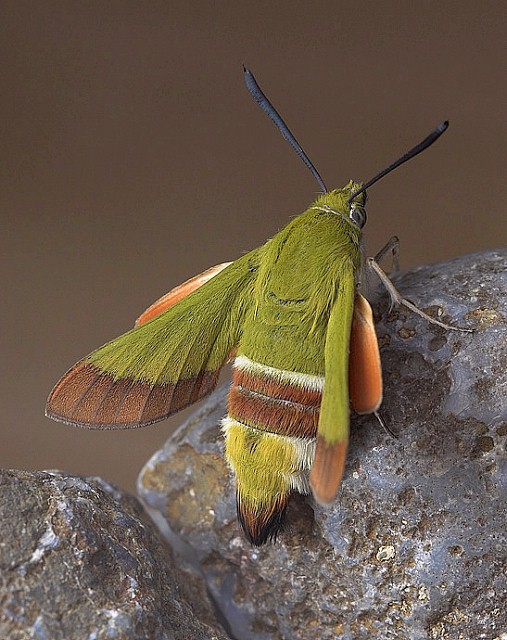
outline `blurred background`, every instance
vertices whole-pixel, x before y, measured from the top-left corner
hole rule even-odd
[[[400,235],[402,268],[506,245],[506,125],[505,8],[502,3],[428,1],[420,3],[335,0],[308,2],[92,2],[3,2],[1,53],[1,175],[2,373],[1,466],[14,468],[59,469],[82,474],[97,474],[130,490],[142,465],[182,420],[182,416],[137,431],[91,432],[52,422],[43,416],[45,400],[54,383],[78,358],[131,327],[138,314],[162,293],[213,264],[236,258],[265,241],[313,200],[318,189],[314,179],[250,97],[243,84],[242,63],[250,67],[331,188],[370,177],[427,134],[441,120],[450,119],[450,129],[435,146],[369,190],[368,252],[375,253],[392,234]]]

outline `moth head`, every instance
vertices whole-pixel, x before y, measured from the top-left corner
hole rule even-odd
[[[367,219],[366,207],[367,195],[366,191],[361,191],[356,195],[353,194],[361,189],[363,185],[362,183],[356,183],[351,180],[342,191],[345,191],[345,205],[348,210],[348,216],[356,225],[360,229],[362,229],[366,223]]]
[[[366,223],[367,217],[365,205],[366,205],[367,196],[365,191],[361,191],[356,195],[353,193],[362,189],[362,183],[358,183],[351,180],[342,189],[335,189],[320,196],[315,203],[316,207],[339,215],[351,223],[358,229],[362,229]]]

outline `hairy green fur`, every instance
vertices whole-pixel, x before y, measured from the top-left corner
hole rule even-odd
[[[240,340],[245,314],[252,302],[254,281],[257,273],[259,250],[254,250],[237,260],[178,303],[160,315],[106,344],[88,356],[87,360],[104,371],[113,375],[115,379],[126,378],[159,384],[172,383],[194,376],[201,370],[214,371],[221,367],[229,352]]]
[[[259,272],[255,285],[255,305],[247,314],[239,352],[260,363],[287,370],[310,374],[323,375],[328,318],[340,292],[342,275],[355,274],[361,265],[360,230],[349,218],[346,201],[350,194],[358,185],[351,181],[345,188],[325,194],[262,247]],[[341,304],[352,307],[353,297],[345,300],[342,296]]]
[[[354,302],[355,286],[354,274],[351,270],[342,272],[339,295],[333,307],[329,318],[325,349],[325,381],[321,404],[318,430],[319,436],[323,436],[327,444],[331,445],[339,441],[348,440],[349,426],[349,392],[348,387],[349,365],[349,344]]]

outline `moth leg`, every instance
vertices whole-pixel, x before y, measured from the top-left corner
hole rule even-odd
[[[451,330],[472,333],[474,330],[452,326],[442,322],[428,315],[406,299],[402,297],[389,278],[374,258],[368,258],[366,262],[369,268],[375,272],[387,290],[391,298],[391,308],[396,304],[402,305],[419,315],[431,323],[439,326],[447,330]]]
[[[381,250],[376,254],[374,258],[375,262],[379,263],[389,251],[392,255],[392,272],[399,271],[399,250],[400,242],[398,236],[392,236]]]
[[[387,434],[396,439],[398,439],[399,436],[394,432],[391,429],[384,421],[378,411],[374,411],[374,415],[381,426]]]

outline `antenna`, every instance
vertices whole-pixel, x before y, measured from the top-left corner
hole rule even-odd
[[[301,159],[313,174],[323,192],[327,192],[327,189],[319,173],[281,117],[259,86],[253,74],[250,70],[243,66],[245,82],[248,90],[251,95],[261,108],[275,124],[283,136],[291,145]]]
[[[356,196],[365,191],[371,186],[389,173],[429,147],[445,132],[449,125],[449,121],[443,121],[423,140],[371,179],[359,189],[354,192],[347,200],[347,204],[350,204],[351,202]]]

